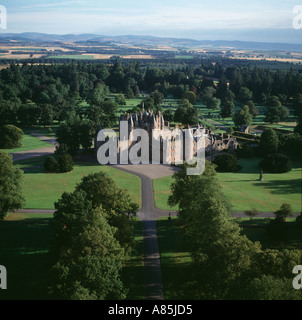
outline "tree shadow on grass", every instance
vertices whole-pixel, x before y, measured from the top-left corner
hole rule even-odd
[[[50,246],[54,233],[51,224],[51,218],[38,218],[36,219],[29,219],[13,221],[2,221],[0,227],[1,259],[1,263],[7,268],[8,280],[7,290],[0,290],[0,300],[33,300],[48,299],[46,282],[46,278],[50,265],[50,256],[49,252]]]
[[[278,180],[270,181],[254,182],[255,186],[263,187],[269,189],[270,189],[273,194],[301,194],[302,188],[302,180],[300,179],[292,179],[290,180]]]

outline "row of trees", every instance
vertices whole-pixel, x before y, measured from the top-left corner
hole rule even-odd
[[[230,204],[223,193],[213,165],[207,162],[204,174],[197,176],[187,176],[185,168],[174,175],[174,181],[171,186],[172,194],[169,198],[169,205],[179,205],[179,218],[183,226],[185,236],[193,259],[195,287],[198,299],[302,299],[301,292],[292,288],[292,273],[293,267],[302,263],[302,257],[301,250],[287,250],[263,249],[259,242],[252,242],[246,236],[241,234],[240,229],[237,224],[230,219]]]

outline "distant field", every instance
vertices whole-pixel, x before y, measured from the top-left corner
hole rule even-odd
[[[94,59],[94,56],[92,55],[59,55],[57,56],[50,56],[47,58],[52,59]]]
[[[301,212],[301,185],[302,169],[297,162],[294,167],[290,172],[281,174],[264,174],[264,181],[258,181],[259,177],[259,169],[258,164],[261,158],[255,158],[251,159],[241,159],[242,170],[237,173],[218,173],[218,177],[223,188],[224,193],[229,199],[232,205],[232,211],[236,212],[240,212],[254,208],[264,212],[270,212],[278,210],[283,203],[289,203],[295,212]],[[173,180],[171,176],[153,180],[153,184],[155,201],[155,207],[166,210],[176,210],[176,207],[171,208],[167,205],[167,201],[170,194],[170,186]]]

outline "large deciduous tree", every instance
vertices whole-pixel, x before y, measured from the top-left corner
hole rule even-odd
[[[12,160],[12,156],[4,152],[0,152],[0,220],[2,219],[12,210],[21,208],[25,204],[25,200],[22,189],[23,177],[23,173],[20,169],[14,168]]]

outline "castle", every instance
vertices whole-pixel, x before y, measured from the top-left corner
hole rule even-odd
[[[145,111],[143,105],[142,111],[133,114],[125,113],[121,114],[119,120],[119,124],[124,121],[128,122],[128,138],[129,136],[128,146],[129,150],[135,143],[131,138],[134,130],[139,128],[146,130],[149,136],[149,155],[151,161],[152,155],[152,130],[156,129],[161,130],[172,130],[169,121],[165,121],[163,115],[160,110],[156,115],[152,110]],[[205,152],[207,159],[212,160],[216,154],[224,150],[233,151],[237,148],[238,144],[236,139],[227,134],[223,134],[218,135],[209,129],[201,128],[198,123],[196,126],[192,127],[187,126],[186,129],[190,129],[193,137],[193,154],[196,155],[197,151],[197,134],[201,132],[197,129],[202,129],[205,137]],[[171,143],[171,162],[174,163],[175,140],[172,136]],[[163,141],[161,138],[160,153],[161,151],[160,161],[162,164],[163,158]],[[96,149],[103,143],[96,142]],[[119,156],[119,149],[120,145],[118,142],[118,148],[117,153]],[[119,130],[122,127],[119,125]],[[100,125],[99,130],[102,129]]]

